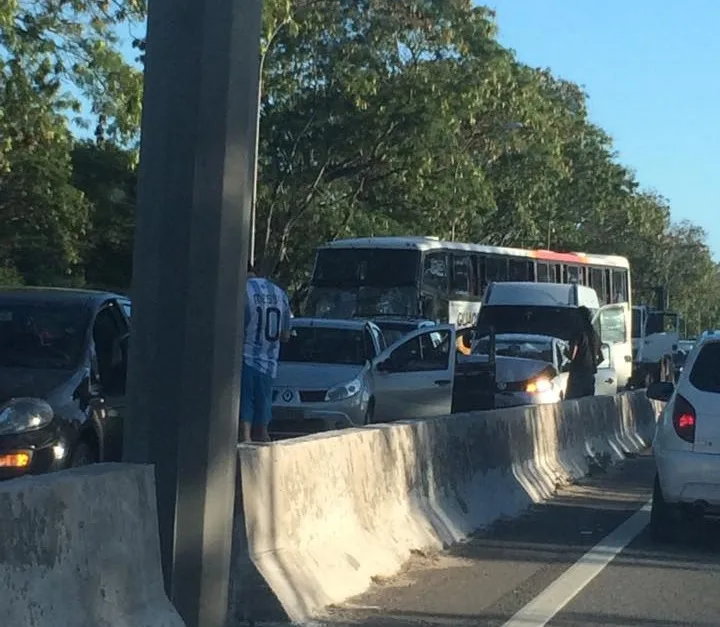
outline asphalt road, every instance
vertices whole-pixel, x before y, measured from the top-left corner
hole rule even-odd
[[[334,626],[358,625],[368,627],[495,626],[499,627],[582,626],[715,627],[720,624],[720,525],[712,522],[686,526],[684,539],[671,547],[654,544],[646,527],[654,468],[652,458],[645,454],[560,492],[552,501],[534,507],[522,518],[501,523],[443,554],[416,557],[404,573],[389,581],[378,582],[368,593],[343,606],[331,609],[323,622]]]

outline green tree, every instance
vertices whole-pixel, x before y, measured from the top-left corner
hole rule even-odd
[[[83,253],[83,262],[85,278],[89,284],[108,288],[124,290],[129,288],[132,275],[133,238],[136,191],[136,172],[134,168],[135,153],[107,143],[99,145],[89,142],[84,142],[75,146],[72,153],[73,171],[72,181],[75,187],[83,192],[90,205],[88,230]]]
[[[19,66],[27,77],[34,82],[62,94],[62,98],[54,103],[56,107],[75,117],[78,123],[86,124],[90,123],[81,113],[80,95],[86,97],[99,134],[123,141],[136,140],[141,110],[141,87],[142,77],[139,69],[128,63],[121,51],[122,36],[133,25],[144,18],[144,2],[140,0],[78,0],[71,2],[64,0],[5,0],[0,6],[0,68],[7,64]]]
[[[70,184],[71,166],[69,156],[72,139],[61,117],[55,112],[56,90],[25,74],[21,65],[11,62],[4,67],[4,81],[0,88],[0,137],[4,139],[0,175],[0,262],[5,280],[17,281],[21,277],[29,283],[72,282],[78,279],[82,241],[87,223],[87,204],[82,194]]]

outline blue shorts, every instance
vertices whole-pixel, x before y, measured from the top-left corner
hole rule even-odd
[[[244,363],[242,370],[241,393],[241,405],[240,420],[256,427],[260,426],[267,427],[272,419],[272,396],[274,379],[270,375]]]

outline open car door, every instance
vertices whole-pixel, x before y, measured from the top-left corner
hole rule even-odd
[[[385,350],[373,360],[372,367],[375,404],[374,416],[375,422],[383,422],[445,415],[451,413],[456,347],[455,328],[450,325],[438,325],[417,330],[401,338]]]
[[[604,359],[602,363],[598,365],[595,381],[595,395],[607,395],[612,396],[616,395],[618,390],[617,379],[617,374],[612,361],[610,346],[604,343],[602,349]]]
[[[627,337],[627,306],[623,304],[612,304],[601,307],[596,313],[593,319],[593,324],[607,350],[606,359],[598,368],[598,373],[596,379],[596,393],[600,395],[605,394],[616,394],[618,390],[626,386],[632,372],[632,348]],[[600,390],[605,386],[605,391]]]

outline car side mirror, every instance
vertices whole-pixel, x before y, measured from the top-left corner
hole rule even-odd
[[[664,382],[654,382],[646,389],[646,395],[649,399],[664,402],[668,402],[674,393],[674,384],[666,381]]]

